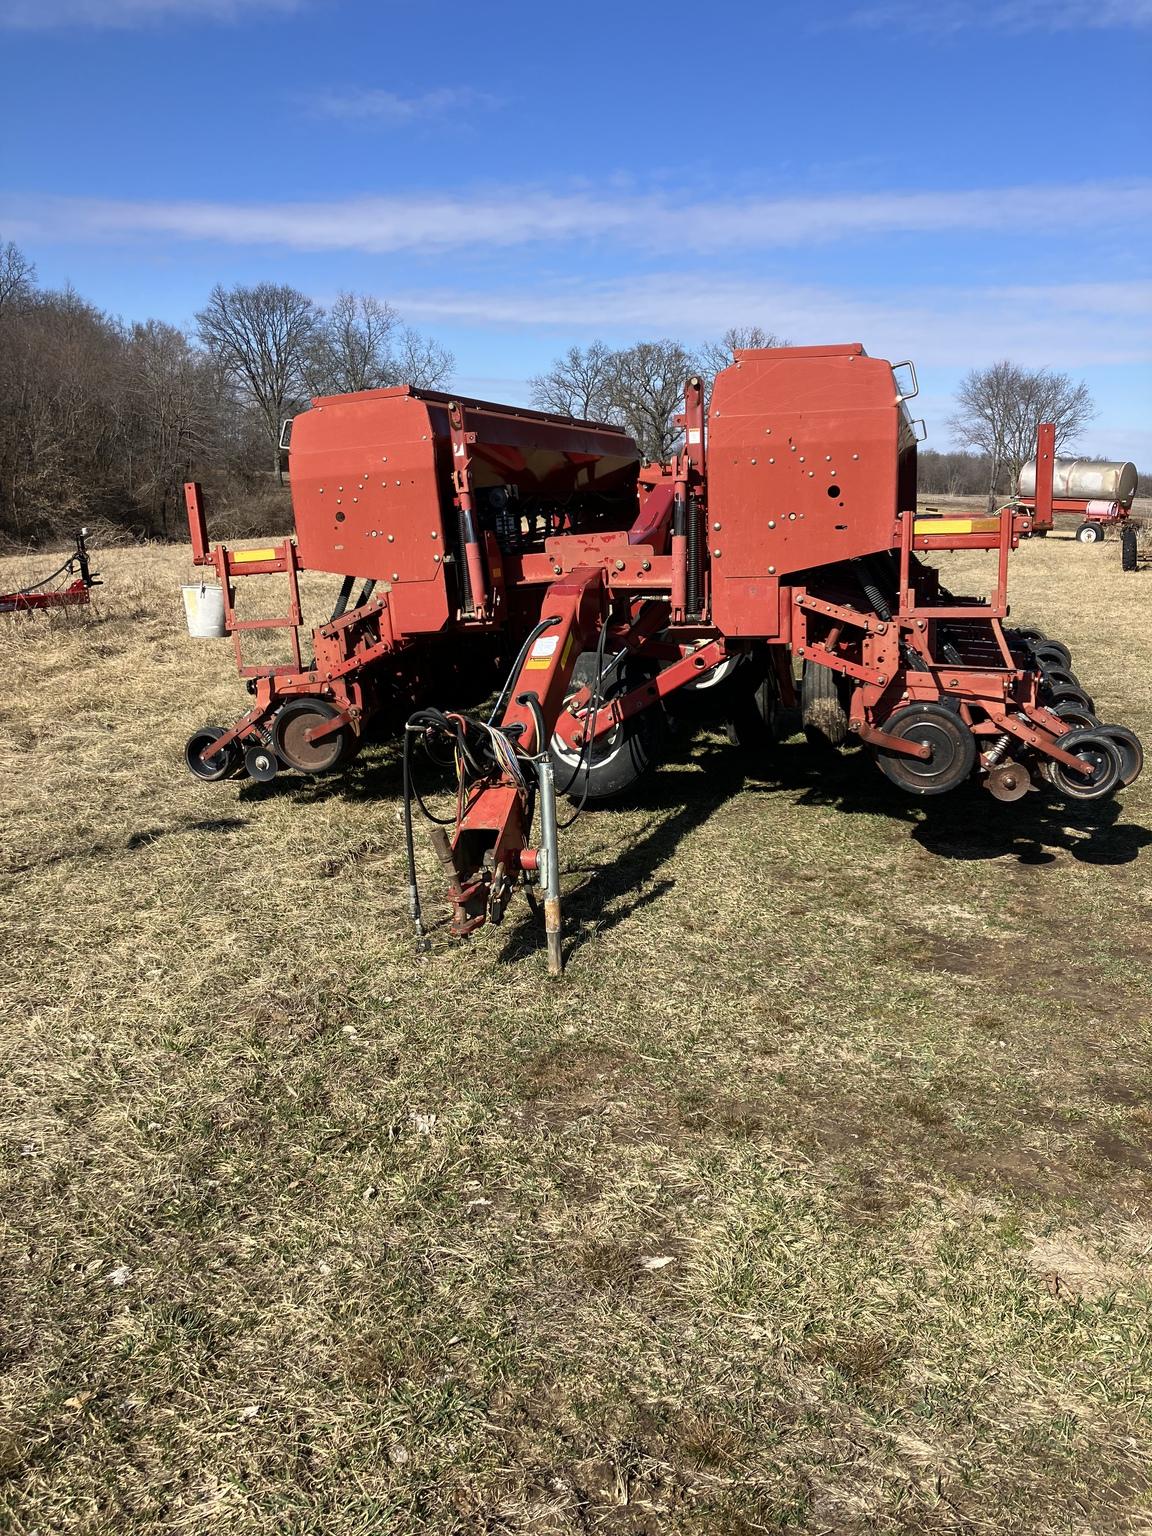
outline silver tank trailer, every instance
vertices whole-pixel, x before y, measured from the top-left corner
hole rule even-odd
[[[1132,462],[1056,458],[1053,467],[1053,496],[1055,500],[1100,501],[1129,508],[1137,493],[1138,471]],[[1019,484],[1019,496],[1029,499],[1034,498],[1036,489],[1036,461],[1032,458],[1022,467]]]

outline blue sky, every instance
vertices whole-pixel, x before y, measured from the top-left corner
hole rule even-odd
[[[1100,411],[1082,446],[1152,465],[1152,108],[1152,0],[812,0],[808,3],[525,3],[375,0],[0,0],[0,87],[6,103],[0,157],[0,239],[14,238],[36,262],[42,282],[65,284],[124,317],[189,321],[214,282],[288,281],[324,302],[343,287],[376,293],[455,352],[459,389],[524,401],[528,378],[568,344],[674,335],[691,344],[755,322],[801,343],[861,340],[872,354],[918,361],[931,443],[946,447],[950,395],[963,371],[1004,356],[1088,379]]]

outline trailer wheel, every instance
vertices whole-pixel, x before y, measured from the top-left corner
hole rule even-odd
[[[800,691],[803,730],[810,746],[825,749],[838,749],[847,738],[849,717],[844,685],[839,675],[823,664],[805,660]]]
[[[352,755],[356,745],[356,738],[350,728],[345,726],[315,742],[307,740],[307,732],[334,719],[340,711],[326,701],[313,698],[297,698],[285,703],[274,719],[272,729],[273,742],[278,756],[290,767],[307,774],[321,774],[339,767]]]
[[[1123,571],[1128,572],[1136,571],[1138,567],[1138,540],[1136,527],[1126,526],[1121,531],[1121,566]]]
[[[1100,524],[1085,522],[1078,527],[1075,534],[1076,541],[1086,544],[1104,541],[1105,536],[1104,529]]]
[[[569,746],[554,736],[550,746],[558,790],[576,802],[604,802],[627,793],[657,761],[663,748],[666,723],[663,707],[657,703],[620,724],[593,744],[590,754]],[[602,696],[605,703],[640,685],[648,674],[626,657],[607,666]],[[595,688],[597,656],[595,652],[584,652],[576,662],[568,692],[570,696],[583,686]]]
[[[1047,770],[1047,778],[1066,798],[1084,801],[1100,800],[1113,793],[1122,784],[1123,764],[1119,747],[1099,729],[1068,732],[1058,740],[1058,745],[1090,766],[1092,772],[1087,776],[1076,773],[1058,761],[1050,760]]]
[[[205,759],[200,756],[205,748],[226,734],[224,728],[207,726],[194,733],[189,739],[185,748],[185,762],[193,776],[203,781],[214,782],[230,777],[240,767],[241,755],[238,744],[234,741],[217,754]]]
[[[1099,733],[1109,738],[1117,747],[1120,753],[1122,768],[1121,776],[1123,785],[1126,787],[1135,781],[1142,771],[1144,759],[1142,744],[1139,737],[1128,728],[1118,725],[1106,724],[1098,727]]]
[[[977,752],[974,738],[968,726],[951,710],[939,704],[927,703],[907,706],[896,711],[882,726],[884,731],[903,739],[930,746],[933,755],[928,759],[917,759],[878,749],[876,758],[879,768],[890,781],[908,793],[923,795],[943,794],[957,788],[972,776],[976,763]]]

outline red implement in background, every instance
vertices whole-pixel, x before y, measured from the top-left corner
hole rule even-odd
[[[77,535],[74,551],[58,568],[47,576],[23,589],[0,594],[0,614],[40,612],[89,604],[91,587],[101,584],[97,576],[90,570],[90,561],[86,545],[88,529],[81,529]],[[67,585],[50,585],[68,576],[74,577]]]

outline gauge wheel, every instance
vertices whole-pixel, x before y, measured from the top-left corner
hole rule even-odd
[[[802,724],[805,736],[810,746],[825,750],[839,748],[848,736],[849,717],[846,697],[847,688],[841,676],[828,667],[810,660],[805,660],[800,688]]]
[[[290,699],[276,715],[272,728],[272,737],[276,752],[284,763],[302,773],[319,774],[331,771],[345,763],[355,750],[356,738],[350,727],[346,725],[316,741],[308,740],[308,732],[335,719],[340,712],[329,702],[315,698]]]
[[[1050,706],[1065,703],[1070,703],[1090,712],[1095,712],[1095,704],[1091,697],[1081,688],[1069,685],[1058,685],[1046,691]]]
[[[1095,523],[1085,522],[1076,529],[1075,537],[1078,542],[1088,544],[1104,541],[1105,535],[1103,527]]]
[[[1045,669],[1052,667],[1071,669],[1071,654],[1068,648],[1060,642],[1045,639],[1041,642],[1032,644],[1032,653],[1037,665]]]
[[[879,768],[890,781],[906,792],[919,795],[938,795],[954,790],[971,777],[977,761],[976,744],[970,729],[956,713],[940,704],[927,703],[907,706],[895,712],[881,727],[886,733],[931,747],[932,756],[921,760],[879,748],[876,757]]]

